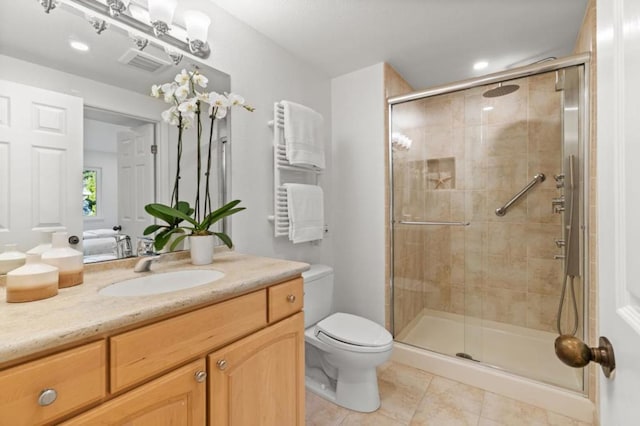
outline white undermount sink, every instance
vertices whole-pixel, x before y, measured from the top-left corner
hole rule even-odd
[[[121,297],[132,296],[141,296],[167,293],[190,288],[202,285],[208,284],[221,278],[225,275],[223,272],[212,270],[181,270],[172,272],[158,273],[154,273],[137,278],[117,282],[103,288],[98,291],[100,295]]]

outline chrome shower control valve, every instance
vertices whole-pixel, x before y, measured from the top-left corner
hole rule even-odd
[[[565,200],[564,196],[559,196],[561,197],[553,198],[552,201],[552,212],[555,213],[559,213],[565,210]]]

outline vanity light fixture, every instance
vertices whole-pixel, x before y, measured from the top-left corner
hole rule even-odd
[[[169,26],[172,21],[174,12],[177,5],[177,0],[149,0],[148,3],[150,21],[156,37],[161,37],[167,34],[170,30]]]
[[[473,65],[473,69],[476,70],[480,70],[484,69],[488,67],[488,62],[486,61],[478,61]]]
[[[140,51],[144,50],[144,48],[148,45],[149,41],[149,40],[143,37],[136,36],[136,35],[132,33],[128,33],[130,38],[134,43],[138,49]]]
[[[165,51],[172,61],[176,67],[181,62],[183,58],[183,54],[181,54],[174,50],[165,47]]]
[[[85,14],[98,34],[110,27],[129,32],[139,50],[143,50],[150,43],[155,46],[166,50],[175,64],[179,63],[183,56],[178,51],[186,52],[202,59],[207,59],[210,55],[210,49],[207,41],[209,28],[211,20],[206,14],[196,11],[187,11],[184,17],[188,31],[183,28],[172,23],[173,16],[178,0],[148,0],[148,9],[142,6],[140,1],[124,0],[63,0],[36,0],[44,7],[47,14],[57,6],[74,9],[78,12]],[[155,39],[161,40],[156,44]]]
[[[58,6],[59,2],[58,0],[39,0],[40,4],[44,7],[45,10],[44,10],[47,14]]]
[[[397,132],[392,132],[392,147],[401,150],[409,150],[412,144],[412,140],[404,134]]]
[[[189,10],[184,12],[184,17],[189,45],[190,50],[192,53],[209,51],[209,46],[207,42],[209,27],[211,23],[211,19],[205,14],[199,11],[193,10]]]
[[[116,17],[125,12],[127,9],[131,0],[106,0],[107,4],[109,8],[109,12],[112,17]]]
[[[94,16],[89,16],[87,15],[86,17],[89,22],[96,32],[99,35],[109,27],[109,24],[104,20]]]

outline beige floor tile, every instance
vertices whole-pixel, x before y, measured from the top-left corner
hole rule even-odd
[[[478,425],[479,426],[506,426],[502,423],[499,423],[499,422],[481,417],[479,420]]]
[[[341,424],[341,426],[406,426],[407,422],[402,422],[395,420],[377,412],[371,413],[352,413],[347,416]]]
[[[485,392],[485,396],[482,408],[481,416],[489,420],[493,420],[510,426],[529,425],[547,425],[547,412],[543,409],[489,392]]]
[[[401,364],[393,363],[384,370],[379,376],[379,386],[381,397],[381,406],[378,413],[402,422],[409,422],[413,416],[433,377],[431,374]]]
[[[575,419],[570,418],[553,412],[547,411],[547,417],[548,425],[553,426],[589,426],[589,423],[581,422]]]
[[[352,411],[339,406],[320,397],[311,392],[307,391],[305,404],[306,412],[306,426],[339,426],[343,421]]]
[[[478,423],[479,415],[456,408],[455,406],[440,402],[438,394],[426,394],[418,408],[410,423],[411,426],[439,426],[443,425],[452,426],[476,426]]]
[[[485,391],[481,389],[438,376],[435,376],[428,387],[424,400],[429,399],[441,405],[444,405],[464,411],[479,415],[481,412]]]

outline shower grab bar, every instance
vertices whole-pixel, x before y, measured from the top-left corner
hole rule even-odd
[[[471,222],[457,222],[435,221],[421,221],[417,222],[409,221],[401,221],[397,222],[400,224],[411,225],[429,225],[434,226],[438,225],[461,226],[469,226]]]
[[[527,184],[524,188],[515,195],[506,203],[502,207],[495,209],[495,214],[500,217],[505,215],[510,207],[518,200],[537,184],[545,181],[546,177],[543,173],[539,173],[534,176],[532,181]]]

